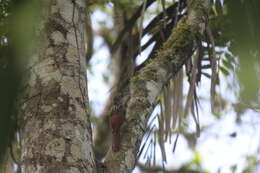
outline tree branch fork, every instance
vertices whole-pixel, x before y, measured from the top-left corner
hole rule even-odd
[[[164,85],[166,85],[170,77],[176,76],[175,75],[183,65],[192,55],[196,47],[196,38],[200,37],[204,33],[207,16],[207,11],[209,10],[210,4],[209,0],[190,0],[188,3],[188,15],[181,20],[173,31],[170,37],[164,44],[161,49],[157,52],[156,57],[152,60],[130,80],[130,99],[127,104],[126,117],[126,121],[123,126],[122,131],[122,147],[120,151],[115,153],[109,150],[105,158],[105,166],[109,172],[118,173],[116,172],[125,173],[131,172],[137,162],[136,157],[142,138],[145,132],[146,124],[153,109],[156,104],[156,99],[159,95]]]

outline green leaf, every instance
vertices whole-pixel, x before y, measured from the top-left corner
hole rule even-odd
[[[234,66],[233,66],[231,61],[228,61],[224,59],[222,59],[222,62],[225,67],[230,70],[234,70]]]
[[[228,70],[225,68],[220,66],[220,71],[226,76],[230,75],[229,74]]]

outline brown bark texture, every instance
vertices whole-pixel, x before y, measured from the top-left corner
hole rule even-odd
[[[21,141],[21,167],[22,173],[89,173],[96,172],[92,142],[91,128],[89,119],[87,87],[85,63],[85,59],[84,54],[85,50],[84,46],[85,28],[84,24],[86,11],[84,0],[44,0],[40,15],[44,18],[37,27],[39,39],[35,42],[37,48],[29,59],[27,67],[23,75],[24,79],[20,91],[20,95],[17,102]]]

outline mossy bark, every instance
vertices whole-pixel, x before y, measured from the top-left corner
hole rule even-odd
[[[18,110],[19,124],[21,131],[21,167],[22,173],[84,173],[96,172],[92,142],[92,135],[89,118],[86,74],[84,52],[84,38],[85,4],[84,0],[67,1],[61,0],[44,0],[42,11],[38,14],[44,16],[38,31],[39,38],[36,44],[38,48],[34,51],[34,55],[29,60],[29,64],[24,75],[23,83],[20,90],[21,94],[18,99]]]
[[[108,172],[119,173],[130,173],[135,166],[137,153],[146,128],[146,124],[156,102],[156,98],[160,93],[163,87],[168,81],[170,77],[174,76],[183,65],[191,56],[195,47],[196,37],[199,37],[204,31],[208,12],[210,5],[209,0],[190,0],[188,3],[188,15],[181,20],[173,31],[170,37],[158,52],[155,58],[148,63],[140,72],[131,79],[130,88],[130,100],[127,106],[126,122],[124,124],[122,131],[122,147],[120,152],[114,153],[111,150],[107,155],[105,162]]]

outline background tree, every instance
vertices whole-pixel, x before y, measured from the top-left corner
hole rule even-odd
[[[259,27],[257,20],[258,2],[254,1],[214,1],[208,13],[197,2],[187,1],[160,1],[146,0],[142,2],[136,1],[87,1],[88,10],[81,8],[76,8],[82,16],[86,15],[86,59],[90,70],[95,72],[95,66],[91,63],[97,50],[93,48],[97,36],[101,36],[110,53],[108,68],[111,74],[103,76],[110,86],[110,94],[104,109],[99,117],[92,116],[91,120],[94,128],[94,150],[98,168],[106,172],[128,172],[133,169],[137,157],[141,156],[145,158],[146,164],[141,162],[136,165],[143,172],[203,172],[199,156],[195,154],[194,160],[181,166],[179,170],[164,170],[164,165],[167,160],[169,149],[165,148],[165,142],[173,140],[171,147],[175,149],[179,135],[187,140],[191,149],[196,147],[196,138],[208,128],[200,124],[198,113],[198,101],[203,100],[198,83],[210,80],[209,86],[211,109],[214,116],[220,118],[230,104],[237,113],[237,122],[242,122],[241,118],[244,112],[249,109],[259,111],[259,101],[256,93],[259,92],[258,66],[252,64],[259,64],[258,51],[259,40],[255,36]],[[8,68],[2,68],[1,76],[8,76],[9,82],[4,82],[1,92],[12,95],[3,97],[3,117],[4,124],[1,137],[7,142],[1,147],[2,151],[6,148],[6,144],[10,143],[10,136],[16,132],[14,126],[16,119],[9,116],[17,114],[10,108],[14,102],[16,88],[20,73],[16,68],[17,57],[29,57],[28,52],[24,50],[30,49],[32,45],[27,41],[27,49],[19,44],[32,35],[23,33],[35,33],[34,17],[27,23],[22,24],[18,32],[11,29],[10,21],[16,24],[20,21],[27,21],[22,18],[11,18],[11,16],[35,16],[31,3],[26,10],[19,10],[20,3],[13,1],[3,1],[1,23],[6,30],[1,31],[2,37],[1,48],[7,50],[3,54],[3,67],[8,61]],[[123,113],[126,118],[120,131],[122,139],[119,152],[111,152],[109,118],[118,113]],[[237,102],[231,102],[222,96],[219,87],[223,82],[229,84],[225,79],[236,79],[236,72],[242,87],[237,93]],[[99,10],[106,14],[109,20],[100,23],[98,28],[92,25],[91,15]],[[54,54],[63,53],[57,50],[73,51],[66,46],[60,39],[56,43],[52,36],[47,38],[53,41]],[[67,113],[62,109],[55,116],[54,127],[62,131],[66,130],[57,115]],[[252,155],[249,166],[244,171],[253,171],[258,162],[257,155]],[[61,72],[70,71],[61,61],[54,61]],[[51,34],[54,30],[61,31],[59,26],[52,24],[49,30],[44,30],[43,34]],[[46,89],[52,93],[59,84],[54,84],[52,88],[39,86],[37,90]],[[158,163],[157,144],[161,150],[162,165]],[[72,7],[70,0],[67,5],[61,6],[61,13],[69,17],[70,12],[62,13],[62,7]],[[52,154],[52,161],[56,162],[61,154]],[[47,151],[53,153],[55,148],[63,148],[51,145]],[[244,10],[244,20],[236,18]],[[140,53],[146,58],[140,63]],[[191,132],[190,127],[195,121],[195,127]],[[39,46],[42,52],[47,51],[43,46]],[[76,36],[71,36],[75,41],[79,38]],[[44,147],[49,145],[45,144],[35,145]],[[32,149],[31,144],[23,146]],[[230,169],[236,171],[236,164]],[[19,159],[12,157],[17,162],[19,166]],[[249,24],[240,24],[243,20]],[[34,71],[38,71],[40,67],[35,67]],[[59,137],[63,133],[55,132]],[[39,9],[35,2],[34,9]],[[144,143],[140,146],[142,136]],[[151,114],[154,108],[157,113]],[[240,71],[236,71],[236,67],[240,67]],[[33,92],[32,88],[25,92]],[[53,105],[59,100],[54,99]],[[45,120],[42,125],[48,125]],[[56,140],[57,145],[62,140]],[[38,75],[45,75],[41,71]],[[43,101],[38,104],[44,106]],[[28,109],[29,113],[35,109]],[[30,32],[25,30],[33,28]],[[48,135],[53,133],[45,131]],[[106,160],[100,164],[101,159]],[[73,40],[68,40],[69,45]],[[58,107],[63,107],[59,102]],[[71,54],[67,56],[77,57]],[[237,136],[234,132],[231,136]],[[74,134],[72,138],[78,138]],[[89,13],[90,9],[94,13]],[[13,77],[9,77],[10,73]],[[9,106],[5,106],[6,102]],[[24,12],[29,11],[33,13]]]

